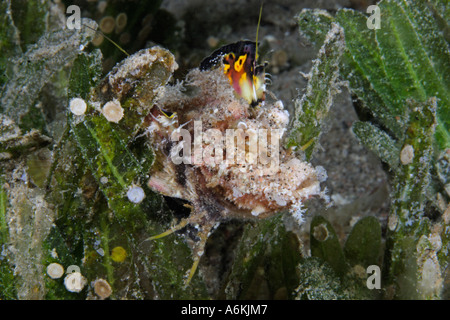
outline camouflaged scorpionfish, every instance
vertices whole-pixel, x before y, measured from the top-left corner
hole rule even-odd
[[[191,206],[191,214],[160,235],[152,236],[151,240],[163,237],[183,228],[188,224],[197,228],[199,240],[193,246],[194,263],[186,278],[186,284],[190,281],[204,252],[205,245],[210,233],[221,221],[232,218],[245,219],[263,219],[284,211],[290,211],[299,222],[303,221],[302,203],[307,199],[315,196],[325,198],[325,194],[320,187],[320,183],[327,178],[322,167],[315,168],[310,164],[297,158],[293,152],[283,147],[283,140],[289,121],[289,113],[283,109],[282,101],[269,101],[265,99],[264,66],[256,64],[255,42],[242,41],[217,50],[203,61],[199,69],[193,69],[188,73],[184,82],[162,88],[146,120],[146,131],[155,152],[155,160],[147,186],[166,196],[179,198],[188,201]]]

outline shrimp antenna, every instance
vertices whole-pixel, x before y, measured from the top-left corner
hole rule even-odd
[[[255,43],[256,42],[255,54],[256,60],[258,57],[258,39],[259,29],[262,15],[263,5],[263,1],[261,4],[260,11],[259,15],[257,28],[256,35],[256,39]]]
[[[129,56],[129,54],[119,45],[110,38],[103,33],[102,31],[98,30],[95,29],[85,24],[82,24],[86,27],[98,33],[104,37],[120,50],[122,52],[127,56]]]

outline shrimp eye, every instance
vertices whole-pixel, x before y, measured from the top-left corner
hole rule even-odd
[[[244,55],[239,57],[235,64],[234,63],[234,67],[236,71],[236,72],[240,72],[242,70],[245,60],[246,62],[247,54]]]

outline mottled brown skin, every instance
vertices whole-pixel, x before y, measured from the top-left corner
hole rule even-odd
[[[191,279],[202,255],[210,232],[222,221],[232,218],[248,220],[253,219],[263,219],[287,210],[296,203],[289,200],[282,206],[263,192],[246,193],[234,197],[233,188],[243,174],[251,180],[250,173],[240,173],[235,170],[219,176],[217,167],[211,167],[206,164],[174,164],[169,155],[175,144],[170,139],[170,133],[180,127],[189,130],[192,138],[194,131],[194,121],[201,121],[203,131],[212,128],[217,129],[224,133],[226,129],[237,128],[238,124],[243,122],[268,128],[280,126],[275,118],[264,118],[272,106],[268,104],[259,108],[253,108],[246,101],[237,98],[224,73],[219,69],[202,71],[194,70],[189,73],[187,86],[194,87],[193,93],[182,94],[177,87],[167,87],[164,95],[156,104],[147,120],[149,124],[149,133],[151,142],[156,154],[156,159],[148,184],[150,188],[167,196],[180,198],[189,201],[192,207],[192,214],[162,234],[151,238],[156,239],[181,229],[189,224],[197,227],[199,240],[193,244],[194,264],[187,278],[187,283]],[[311,172],[306,175],[298,187],[305,188],[318,183],[313,167],[304,165]],[[294,155],[282,148],[280,152],[282,161],[294,160]],[[301,196],[297,201],[308,198],[316,194]],[[177,114],[169,119],[166,111]],[[262,176],[259,183],[264,184],[266,178]],[[290,173],[281,173],[285,179]],[[276,175],[272,180],[277,181]],[[235,176],[232,180],[230,174]]]

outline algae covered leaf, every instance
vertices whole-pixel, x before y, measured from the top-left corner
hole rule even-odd
[[[333,96],[338,92],[337,81],[339,73],[339,64],[341,56],[344,50],[344,36],[342,28],[336,24],[332,24],[330,31],[326,36],[317,58],[308,77],[309,79],[305,94],[301,98],[296,100],[295,115],[289,134],[288,142],[288,146],[300,149],[306,153],[307,158],[310,158],[318,142],[322,128],[322,123],[326,117],[333,100]]]
[[[313,25],[309,28],[317,32],[303,31],[306,36],[317,42],[323,41],[326,25],[336,21],[345,31],[346,47],[340,67],[342,80],[346,80],[364,120],[353,123],[353,132],[365,146],[375,152],[389,167],[391,190],[391,211],[388,225],[387,244],[384,260],[388,282],[395,286],[397,297],[422,298],[440,298],[442,286],[442,272],[448,265],[448,255],[434,248],[427,258],[415,249],[421,237],[435,237],[437,230],[444,247],[448,245],[448,238],[442,231],[449,225],[445,215],[445,205],[439,205],[439,199],[448,198],[442,177],[434,174],[439,170],[437,164],[445,161],[449,146],[449,85],[450,51],[443,31],[448,23],[442,20],[442,3],[438,1],[386,0],[377,4],[381,14],[379,29],[367,28],[368,16],[351,9],[340,9],[333,19],[316,11],[305,10],[299,16],[299,24],[303,30],[308,27],[301,21],[306,19]],[[445,218],[433,220],[427,213],[436,210]],[[354,259],[361,260],[354,248]]]

